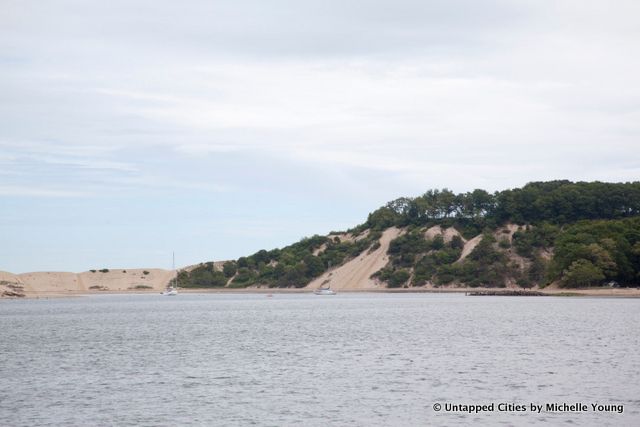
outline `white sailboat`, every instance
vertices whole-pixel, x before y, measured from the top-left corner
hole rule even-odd
[[[175,268],[175,253],[173,253],[173,259],[172,268],[176,273],[175,281],[175,285],[172,285],[170,281],[169,283],[165,289],[161,294],[161,295],[166,296],[174,296],[178,294],[178,273],[176,269]]]

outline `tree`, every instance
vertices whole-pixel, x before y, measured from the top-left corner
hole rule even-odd
[[[234,284],[240,284],[248,286],[254,283],[256,278],[256,273],[248,267],[240,267],[238,270],[236,275],[233,281]]]
[[[452,238],[452,240],[450,242],[450,247],[454,249],[458,249],[462,250],[464,247],[464,242],[460,236],[456,235],[455,234]]]
[[[444,239],[442,235],[438,234],[431,240],[430,245],[431,249],[435,250],[439,250],[443,248],[445,245]]]
[[[601,269],[593,264],[592,262],[585,259],[581,259],[573,262],[567,270],[565,271],[561,282],[564,287],[570,287],[574,288],[576,287],[591,286],[602,281],[605,277]]]
[[[611,277],[615,276],[617,269],[616,263],[614,261],[608,251],[598,244],[594,243],[587,246],[587,250],[589,251],[588,257],[591,262],[602,271],[605,276]]]
[[[232,277],[236,274],[237,270],[237,266],[236,262],[232,261],[223,264],[223,271],[224,275],[228,278]]]
[[[471,208],[470,210],[473,217],[483,217],[488,214],[492,212],[495,204],[493,196],[484,190],[480,189],[476,189],[469,195]]]
[[[367,225],[373,229],[378,230],[383,230],[389,227],[393,226],[397,224],[401,218],[401,215],[393,209],[387,206],[380,208],[369,214],[367,221]]]
[[[310,254],[305,257],[304,262],[306,269],[305,273],[307,278],[313,278],[318,276],[324,272],[325,268],[323,263],[319,257]]]
[[[389,280],[389,288],[396,288],[400,287],[407,282],[410,277],[410,273],[407,270],[401,269],[393,272]]]

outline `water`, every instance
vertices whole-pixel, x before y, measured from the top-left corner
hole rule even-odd
[[[68,299],[0,301],[0,426],[188,426],[301,425],[310,426],[513,425],[640,425],[640,299],[474,297],[450,294],[341,294],[336,296],[280,295],[183,294],[170,298],[153,295],[94,296]],[[590,411],[573,413],[497,411],[477,414],[433,410],[434,403],[493,404],[597,403],[623,405],[623,413]]]

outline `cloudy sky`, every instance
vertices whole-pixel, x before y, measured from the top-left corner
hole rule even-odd
[[[639,1],[537,0],[488,1],[470,0],[271,1],[65,0],[0,0],[0,270],[19,272],[45,270],[79,271],[105,267],[171,267],[171,251],[175,251],[179,266],[214,259],[227,259],[294,242],[303,236],[348,228],[364,221],[370,211],[398,196],[416,196],[431,188],[500,190],[546,179],[629,181],[640,177],[640,5]]]

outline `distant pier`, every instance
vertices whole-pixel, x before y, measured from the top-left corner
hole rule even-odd
[[[470,296],[548,296],[544,292],[525,290],[512,289],[510,290],[485,290],[473,291],[465,292],[465,295]]]

